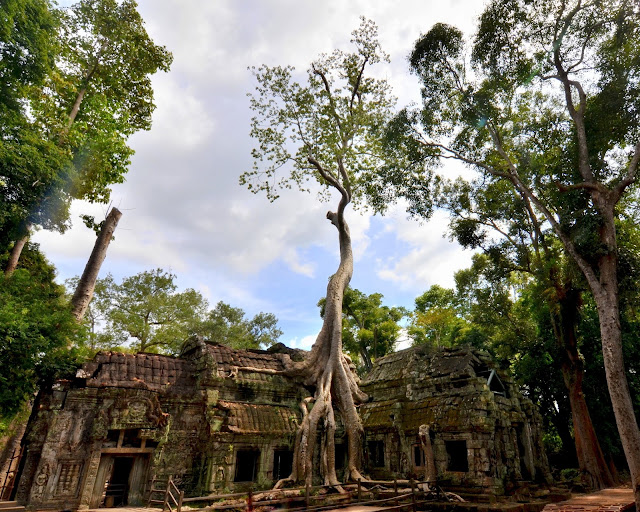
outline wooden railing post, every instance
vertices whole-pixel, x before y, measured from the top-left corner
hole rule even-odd
[[[248,512],[252,512],[253,510],[253,496],[252,489],[250,488],[247,495],[247,510]]]
[[[177,512],[181,512],[182,503],[184,498],[184,491],[180,491],[179,496],[177,507]]]
[[[165,508],[169,505],[169,500],[170,488],[172,481],[172,476],[169,476],[168,480],[162,507],[162,511],[164,512]],[[170,511],[170,506],[169,509]]]
[[[412,477],[410,480],[411,490],[412,506],[412,510],[413,512],[417,512],[416,495],[415,483]]]
[[[358,502],[361,502],[362,500],[362,487],[361,478],[358,478],[357,483]]]
[[[310,485],[307,481],[305,489],[305,508],[307,509],[309,508],[310,500]]]

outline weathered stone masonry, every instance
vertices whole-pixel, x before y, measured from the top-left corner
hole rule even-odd
[[[59,382],[52,391],[41,394],[25,438],[26,450],[16,499],[34,509],[88,509],[105,504],[142,504],[151,479],[172,476],[187,493],[195,495],[269,485],[290,473],[294,440],[300,417],[299,403],[312,393],[291,379],[242,369],[247,367],[271,370],[284,370],[283,353],[237,350],[195,339],[186,344],[179,358],[150,354],[100,353],[93,362],[84,365],[73,382]],[[414,348],[379,359],[362,386],[372,400],[359,408],[365,428],[365,472],[375,477],[400,478],[422,475],[424,463],[416,435],[421,424],[430,425],[439,480],[451,487],[462,486],[499,494],[515,481],[548,478],[548,467],[541,443],[540,420],[532,403],[522,397],[509,377],[495,370],[489,356],[470,349],[436,351]],[[344,457],[343,445],[338,438],[337,459]],[[279,346],[279,351],[296,358],[296,352]]]
[[[425,347],[416,347],[380,358],[360,387],[374,399],[360,408],[366,438],[365,449],[369,456],[369,470],[371,474],[383,478],[392,478],[401,475],[424,479],[424,458],[417,433],[421,425],[429,425],[439,483],[451,489],[500,495],[520,481],[549,481],[550,473],[542,442],[541,417],[531,401],[524,398],[510,377],[497,369],[487,353],[467,348],[431,350]]]

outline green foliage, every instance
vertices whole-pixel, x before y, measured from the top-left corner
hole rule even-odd
[[[407,315],[407,311],[401,307],[392,307],[382,305],[383,294],[375,293],[368,295],[358,290],[349,287],[345,290],[342,309],[342,333],[343,349],[348,353],[360,372],[364,373],[372,368],[372,362],[376,359],[392,352],[401,332],[400,321]],[[326,299],[322,298],[318,303],[322,317],[324,317]]]
[[[485,338],[477,327],[464,318],[464,313],[462,309],[462,304],[454,290],[444,288],[434,284],[430,289],[415,299],[415,309],[411,316],[411,322],[407,330],[414,344],[426,344],[436,347],[450,347],[464,344],[479,345]]]
[[[258,83],[255,94],[250,94],[252,110],[256,113],[251,122],[251,135],[259,144],[253,149],[254,169],[241,174],[240,182],[255,193],[264,192],[271,201],[277,198],[279,189],[297,187],[305,191],[310,190],[312,181],[321,185],[321,197],[327,199],[329,188],[344,189],[356,202],[362,199],[377,180],[376,171],[387,157],[382,150],[382,134],[380,129],[389,119],[394,100],[390,95],[387,82],[367,76],[368,67],[388,59],[379,46],[376,25],[363,18],[360,27],[352,33],[355,49],[351,54],[337,50],[328,55],[323,55],[307,70],[306,85],[296,82],[294,67],[285,66],[251,68]],[[281,175],[281,168],[287,166],[291,170]],[[384,205],[374,205],[383,210]]]
[[[0,249],[7,252],[10,242],[23,236],[34,225],[63,232],[69,225],[69,205],[74,198],[94,202],[108,202],[111,184],[123,182],[132,151],[127,144],[128,137],[139,129],[149,129],[154,106],[150,75],[159,70],[168,70],[172,56],[148,37],[134,0],[83,0],[67,9],[55,9],[45,0],[9,1],[3,3],[3,15],[0,25],[2,40],[0,67]]]
[[[277,326],[277,318],[271,313],[260,313],[249,319],[245,317],[245,313],[242,309],[234,307],[222,302],[218,302],[213,310],[208,311],[205,320],[197,327],[197,333],[207,339],[237,349],[250,349],[267,348],[276,343],[282,332]]]
[[[0,366],[4,369],[0,373],[0,416],[8,415],[17,411],[23,402],[33,395],[39,382],[49,382],[62,375],[67,375],[75,369],[76,354],[68,348],[80,340],[83,333],[72,315],[64,294],[63,288],[54,282],[54,270],[44,259],[35,246],[25,250],[23,266],[9,277],[0,280]]]
[[[418,39],[410,58],[411,69],[422,81],[422,105],[402,111],[388,127],[387,145],[403,149],[410,166],[405,176],[415,185],[397,187],[397,168],[390,173],[391,197],[406,197],[412,214],[428,218],[434,203],[451,213],[451,235],[465,247],[482,250],[484,260],[474,259],[475,269],[457,274],[458,295],[467,296],[467,319],[480,327],[487,343],[499,357],[509,358],[530,396],[541,404],[566,446],[568,417],[566,395],[559,370],[568,324],[572,324],[585,359],[603,365],[590,341],[600,338],[597,329],[590,332],[579,312],[586,284],[604,298],[602,273],[610,270],[617,260],[628,269],[633,267],[631,252],[617,239],[613,223],[628,214],[631,202],[623,197],[636,195],[637,154],[640,149],[639,112],[640,14],[637,3],[626,0],[589,2],[550,0],[492,0],[486,5],[470,47],[457,29],[440,23]],[[473,177],[451,181],[433,171],[443,159],[454,159],[475,171]],[[586,373],[587,380],[596,375],[600,391],[604,389],[601,366]],[[614,313],[616,297],[609,297],[609,306],[598,305]],[[599,405],[595,394],[589,396],[594,410]],[[573,311],[568,306],[568,297],[574,297]],[[635,286],[626,280],[631,295]]]
[[[55,74],[50,77],[46,90],[35,103],[37,112],[53,126],[56,138],[63,134],[70,145],[73,153],[75,174],[70,183],[72,196],[95,202],[108,202],[110,184],[123,182],[132,151],[126,144],[127,138],[136,131],[150,129],[154,106],[150,75],[159,70],[168,71],[172,58],[165,48],[157,45],[149,38],[135,1],[95,0],[81,0],[62,14],[62,21],[60,61]],[[81,93],[81,108],[74,120],[70,117]]]
[[[242,309],[218,302],[213,310],[208,310],[208,303],[198,291],[188,289],[178,293],[174,274],[160,269],[137,273],[117,283],[111,275],[97,281],[93,299],[88,308],[84,319],[87,335],[80,348],[86,356],[91,357],[99,350],[142,351],[178,354],[182,345],[191,335],[199,335],[209,340],[239,349],[264,348],[273,345],[282,334],[277,325],[277,318],[272,313],[259,313],[249,320]],[[66,281],[67,287],[71,292],[77,287],[78,277]]]
[[[54,38],[57,22],[48,0],[4,0],[2,4],[3,15],[0,19],[0,75],[0,114],[4,120],[13,113],[20,116],[22,108],[20,101],[30,86],[41,84],[53,65],[55,52]]]
[[[99,335],[94,332],[89,338],[90,348],[127,348],[132,351],[178,353],[183,342],[194,333],[197,325],[203,318],[207,308],[207,303],[200,293],[190,289],[178,293],[174,275],[161,269],[150,270],[124,279],[117,284],[111,275],[98,281],[87,322],[96,324],[105,323],[105,327]]]

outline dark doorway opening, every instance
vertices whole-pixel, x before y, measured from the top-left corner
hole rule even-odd
[[[468,472],[468,458],[466,442],[465,440],[460,440],[458,441],[445,441],[445,445],[448,457],[447,471]]]
[[[108,483],[105,494],[105,506],[124,506],[128,504],[129,485],[129,481],[134,461],[134,457],[115,457],[113,463],[113,468]]]
[[[236,455],[236,465],[234,482],[252,482],[256,480],[257,476],[259,462],[260,452],[259,450],[239,450]]]
[[[274,450],[274,459],[273,476],[274,480],[279,480],[287,478],[291,475],[293,462],[293,451],[289,450]]]
[[[384,442],[380,440],[376,441],[368,441],[369,462],[371,467],[378,468],[385,467],[384,448]]]

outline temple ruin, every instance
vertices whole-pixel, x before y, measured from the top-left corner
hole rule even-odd
[[[151,481],[171,476],[187,494],[196,495],[268,487],[291,472],[295,435],[301,417],[299,403],[312,392],[290,378],[242,369],[283,370],[283,357],[301,357],[300,352],[280,346],[271,351],[237,350],[195,338],[186,343],[179,357],[150,354],[101,353],[80,369],[75,380],[58,382],[50,391],[40,393],[23,442],[24,448],[15,499],[33,509],[87,509],[102,506],[145,504]],[[376,478],[420,478],[424,475],[425,460],[419,437],[420,427],[428,425],[438,484],[447,489],[498,495],[524,480],[548,481],[549,469],[542,445],[541,420],[533,404],[523,396],[508,375],[497,369],[488,354],[469,348],[432,350],[420,346],[379,358],[361,386],[371,399],[359,408],[364,427],[364,473]],[[337,469],[340,473],[347,453],[338,433],[336,448]]]

